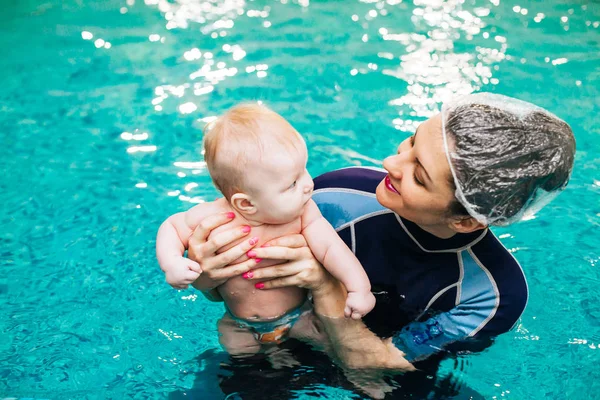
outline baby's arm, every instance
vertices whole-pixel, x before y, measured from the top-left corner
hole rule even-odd
[[[371,311],[375,304],[375,299],[371,291],[370,283],[367,275],[359,261],[333,228],[321,214],[315,202],[310,199],[302,216],[302,233],[316,258],[333,276],[344,284],[348,292],[345,313],[347,317],[359,318]]]
[[[184,253],[188,246],[189,238],[201,218],[201,204],[185,212],[178,213],[171,216],[160,227],[157,235],[156,244],[156,252],[158,261],[161,268],[165,273],[167,282],[175,288],[182,289],[186,288],[198,278],[202,271],[199,264],[183,256]]]

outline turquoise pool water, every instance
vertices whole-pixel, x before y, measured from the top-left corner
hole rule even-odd
[[[375,165],[452,94],[483,90],[515,96],[552,110],[572,125],[578,145],[575,173],[566,191],[533,219],[496,232],[526,270],[531,291],[530,303],[519,325],[484,352],[444,362],[436,379],[452,376],[463,387],[486,398],[539,399],[589,399],[600,394],[600,138],[599,118],[600,80],[600,4],[580,1],[433,0],[341,1],[145,0],[90,2],[86,1],[3,1],[0,16],[0,189],[3,197],[0,215],[0,335],[0,397],[61,399],[100,398],[240,398],[218,382],[232,374],[228,359],[219,348],[215,323],[222,313],[221,305],[210,303],[193,291],[176,291],[166,285],[154,258],[154,236],[164,217],[216,196],[199,153],[202,126],[206,120],[241,100],[262,100],[289,119],[306,138],[310,149],[309,171],[314,175],[347,165]],[[295,381],[288,398],[361,398],[340,380],[325,379],[309,361],[297,367],[240,369],[234,376],[252,393],[242,398],[277,398],[262,390],[267,383]],[[331,364],[322,359],[316,364],[331,369]]]

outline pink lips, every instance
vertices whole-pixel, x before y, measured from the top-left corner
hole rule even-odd
[[[385,178],[385,185],[387,189],[394,193],[399,194],[399,193],[392,184],[390,178],[388,174]]]

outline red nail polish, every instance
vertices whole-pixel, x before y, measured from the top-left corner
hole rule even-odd
[[[245,273],[241,276],[245,279],[249,279],[253,277],[253,273],[254,272],[250,271]]]
[[[263,260],[259,258],[254,258],[254,259],[257,264],[261,262]]]
[[[263,289],[265,285],[263,284],[265,283],[256,283],[255,286],[255,288],[259,289]]]
[[[251,231],[251,227],[246,225],[242,227],[242,232],[245,233],[249,233]]]
[[[232,219],[235,217],[235,213],[231,212],[229,212],[226,214],[227,218]]]
[[[253,246],[258,242],[259,238],[257,237],[253,237],[253,238],[249,240],[249,244]]]
[[[252,250],[251,250],[246,253],[247,257],[252,258],[256,257],[256,252]]]

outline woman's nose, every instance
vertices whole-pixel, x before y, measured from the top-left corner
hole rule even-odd
[[[384,169],[388,171],[389,175],[393,178],[397,180],[402,180],[402,158],[400,154],[396,155],[390,156],[384,159],[383,164]]]

